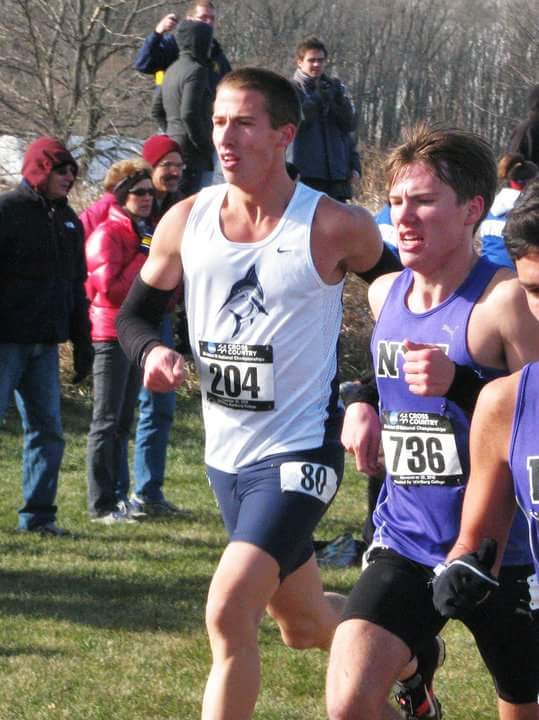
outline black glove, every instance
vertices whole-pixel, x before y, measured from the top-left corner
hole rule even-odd
[[[331,81],[323,79],[320,83],[319,88],[319,93],[322,103],[322,108],[324,113],[327,113],[334,101],[334,97],[335,93],[334,87]]]
[[[74,384],[80,384],[88,375],[91,372],[94,358],[94,351],[92,343],[78,341],[73,343],[73,360],[74,374],[71,381]]]
[[[493,539],[484,539],[477,552],[465,554],[453,560],[446,565],[437,566],[432,584],[433,590],[433,602],[436,609],[443,617],[460,618],[485,600],[492,591],[499,587],[499,583],[490,572],[496,558],[497,542]]]

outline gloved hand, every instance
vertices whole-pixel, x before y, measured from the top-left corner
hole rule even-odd
[[[335,91],[334,84],[330,81],[332,80],[322,79],[319,86],[319,94],[321,99],[323,112],[325,113],[329,112],[329,110],[334,101]]]
[[[74,374],[71,381],[74,384],[80,384],[88,375],[91,372],[94,358],[94,350],[91,343],[83,341],[72,342],[73,346],[73,360]]]
[[[435,576],[432,584],[433,590],[433,603],[438,612],[444,617],[461,618],[463,614],[472,610],[486,599],[491,592],[499,587],[499,583],[490,571],[496,559],[497,542],[493,539],[484,539],[478,551],[465,554],[451,561],[447,564],[438,565],[435,569]]]

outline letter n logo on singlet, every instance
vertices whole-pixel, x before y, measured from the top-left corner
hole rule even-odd
[[[376,375],[379,377],[384,377],[399,378],[399,370],[397,364],[397,357],[400,351],[402,355],[402,343],[394,341],[385,341],[381,340],[378,344],[377,349],[377,358]]]
[[[539,503],[539,456],[528,456],[527,461],[527,468],[529,473],[530,491],[531,498],[533,503]]]

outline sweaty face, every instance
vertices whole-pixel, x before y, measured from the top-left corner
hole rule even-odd
[[[537,320],[539,320],[539,252],[532,252],[527,255],[515,261],[515,264],[519,281],[525,292],[530,310]]]
[[[67,196],[75,180],[76,176],[75,170],[72,165],[67,164],[58,167],[52,170],[48,178],[44,194],[49,200],[56,200],[64,198]]]
[[[224,85],[218,91],[214,107],[213,122],[213,140],[222,165],[224,175],[227,182],[249,189],[265,183],[267,175],[274,166],[283,162],[284,150],[293,137],[294,130],[292,125],[285,125],[281,128],[275,129],[271,128],[270,117],[265,106],[265,100],[262,94],[254,90],[238,89]]]
[[[145,179],[140,181],[129,190],[123,207],[128,213],[136,218],[145,218],[149,216],[151,212],[155,192],[152,183],[151,179]]]
[[[154,168],[152,174],[152,182],[157,193],[161,195],[168,193],[173,193],[177,192],[184,165],[182,158],[178,152],[171,152],[164,155]]]
[[[326,56],[322,50],[316,50],[308,50],[302,58],[297,58],[297,63],[298,67],[302,72],[310,77],[315,78],[320,77],[324,71],[326,63]]]
[[[468,254],[471,246],[474,223],[479,219],[483,206],[482,198],[478,197],[460,204],[453,189],[437,177],[432,169],[423,163],[415,163],[406,167],[394,180],[389,195],[392,222],[396,230],[400,257],[403,264],[414,269],[431,271],[440,269],[453,258],[458,258],[461,253]]]

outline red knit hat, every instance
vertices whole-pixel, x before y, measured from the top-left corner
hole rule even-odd
[[[142,148],[142,158],[155,167],[162,158],[167,154],[171,152],[178,152],[181,156],[181,151],[180,147],[176,141],[166,135],[153,135],[146,140]]]
[[[75,177],[78,171],[78,166],[72,155],[58,139],[52,137],[44,136],[31,143],[27,148],[24,156],[21,174],[31,187],[41,192],[45,192],[48,179],[52,170],[62,165],[69,164],[74,168]]]

